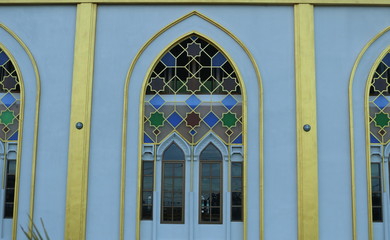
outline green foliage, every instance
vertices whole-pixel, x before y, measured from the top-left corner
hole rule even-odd
[[[41,226],[42,224],[43,231],[45,238],[43,238],[41,233],[31,217],[29,216],[30,221],[28,227],[28,231],[27,231],[21,226],[20,226],[23,232],[27,238],[29,240],[50,240],[50,239],[47,232],[43,222],[42,218],[40,218]]]

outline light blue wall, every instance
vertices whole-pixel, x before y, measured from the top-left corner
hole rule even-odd
[[[135,55],[145,42],[167,24],[192,11],[196,10],[223,25],[239,38],[250,50],[257,62],[261,72],[264,89],[264,142],[265,184],[264,188],[265,198],[265,237],[272,239],[296,239],[296,175],[295,128],[295,98],[293,36],[293,9],[289,7],[210,6],[206,7],[194,6],[99,6],[98,13],[93,108],[92,132],[88,208],[87,237],[92,240],[98,236],[102,239],[118,237],[120,184],[120,159],[123,89],[127,71]],[[247,90],[248,104],[248,227],[249,239],[257,239],[259,235],[259,154],[258,122],[259,108],[258,102],[259,90],[254,71],[248,58],[240,47],[226,34],[198,17],[192,17],[172,28],[161,36],[146,50],[137,63],[130,84],[127,144],[127,166],[125,224],[125,237],[131,239],[135,236],[135,218],[138,148],[139,140],[138,133],[140,97],[141,87],[151,65],[161,51],[179,37],[191,31],[195,30],[209,37],[221,45],[237,64]],[[97,217],[106,215],[110,220]]]
[[[38,147],[35,210],[34,219],[38,222],[42,218],[52,239],[62,239],[64,232],[68,142],[72,74],[75,19],[75,7],[67,6],[23,6],[13,7],[1,6],[0,11],[0,21],[18,35],[31,51],[37,63],[41,79],[41,98]],[[0,42],[6,46],[16,58],[16,62],[20,67],[26,90],[25,103],[25,115],[22,156],[21,163],[21,182],[19,196],[19,221],[18,225],[27,226],[30,200],[31,167],[35,113],[36,79],[30,60],[19,44],[8,34],[0,28]],[[18,240],[23,234],[18,227]],[[10,235],[5,235],[3,239],[10,239]]]
[[[321,239],[352,239],[351,179],[350,154],[348,94],[349,78],[355,61],[359,53],[367,42],[386,27],[390,26],[390,8],[356,7],[315,7],[316,70],[317,86],[318,141],[319,151],[319,205],[320,235]],[[368,239],[366,169],[365,141],[364,122],[364,90],[369,71],[379,55],[390,43],[389,37],[367,55],[366,55],[356,73],[353,90],[355,141],[355,146],[357,217],[357,237],[364,239]]]

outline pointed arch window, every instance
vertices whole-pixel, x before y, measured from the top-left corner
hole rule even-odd
[[[223,191],[222,193],[223,171],[222,156],[219,150],[211,143],[200,153],[200,181],[199,188],[200,186],[199,195],[199,215],[200,223],[221,223],[222,219],[222,203]]]
[[[164,53],[153,67],[146,84],[143,117],[143,141],[144,151],[149,151],[151,157],[148,161],[155,162],[159,158],[156,154],[163,143],[174,133],[179,137],[193,150],[208,134],[212,133],[228,148],[234,145],[242,146],[243,132],[243,121],[241,87],[237,74],[232,64],[221,50],[208,40],[195,33],[180,40]],[[202,152],[201,156],[194,156],[193,151],[190,155],[192,161],[203,158],[200,168],[215,167],[219,166],[221,172],[222,170],[222,156],[220,151],[211,144]],[[212,206],[213,211],[220,211],[216,221],[212,220],[213,214],[204,223],[222,222],[222,201],[219,208]],[[161,222],[164,222],[164,208],[169,206],[162,204],[161,217]],[[165,174],[165,163],[166,156],[164,152],[162,163],[163,169],[162,174]],[[186,210],[183,203],[182,209],[183,221]],[[207,179],[214,179],[215,175],[209,175]],[[183,161],[183,168],[190,166]],[[190,187],[183,187],[184,191],[189,191]],[[147,219],[142,212],[141,219]],[[164,185],[164,177],[162,177],[162,189]],[[222,184],[218,191],[223,192]],[[143,157],[144,165],[147,160]],[[154,187],[153,191],[160,191]],[[222,179],[222,171],[219,177]],[[206,175],[198,175],[206,178]],[[200,219],[203,214],[199,214]]]
[[[185,171],[184,173],[185,165],[185,160],[183,151],[173,142],[165,151],[163,155],[162,164],[162,185],[161,190],[162,194],[161,198],[162,200],[161,217],[162,215],[161,222],[164,223],[184,223],[184,207]]]
[[[369,123],[371,160],[371,194],[372,212],[373,222],[383,222],[383,194],[385,191],[384,186],[388,185],[389,183],[384,184],[384,173],[388,172],[389,164],[384,161],[385,156],[384,151],[385,147],[390,143],[390,82],[390,52],[388,52],[377,67],[371,80],[369,88]]]
[[[9,55],[4,51],[6,50],[0,48],[0,138],[2,150],[2,160],[4,161],[3,176],[3,182],[2,187],[4,190],[4,202],[2,207],[3,217],[6,218],[12,218],[13,214],[15,190],[15,180],[17,155],[18,137],[19,139],[20,117],[21,90],[18,73],[17,73],[15,65],[11,60]]]

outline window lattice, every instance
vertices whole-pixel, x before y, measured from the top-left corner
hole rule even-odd
[[[226,144],[242,144],[242,110],[241,89],[235,71],[223,53],[211,44],[198,36],[194,35],[183,40],[167,51],[155,66],[148,81],[146,89],[144,116],[144,143],[160,144],[171,132],[175,131],[190,144],[195,145],[207,134],[211,131],[218,135]]]
[[[5,52],[0,48],[0,140],[4,142],[9,141],[17,141],[18,139],[19,118],[20,110],[20,90],[19,79],[17,73],[13,64]]]

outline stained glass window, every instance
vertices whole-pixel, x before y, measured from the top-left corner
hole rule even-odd
[[[15,187],[15,175],[16,157],[15,155],[19,129],[20,103],[20,88],[19,79],[14,65],[3,49],[0,49],[0,140],[3,144],[4,148],[4,159],[6,162],[6,169],[4,169],[5,182],[3,185],[5,189],[5,194],[4,211],[3,218],[12,218],[13,216],[14,197]]]
[[[195,146],[211,133],[219,139],[228,149],[230,145],[242,145],[242,128],[243,123],[241,86],[236,72],[224,53],[206,39],[194,34],[183,39],[174,45],[163,54],[155,65],[147,80],[144,101],[143,124],[143,140],[144,146],[154,145],[157,153],[164,142],[174,134],[184,140],[184,144]],[[211,195],[208,199],[204,199],[205,206],[199,207],[201,223],[222,223],[222,199],[223,183],[222,172],[223,168],[222,153],[213,145],[211,144],[202,151],[201,156],[194,156],[200,158],[199,169],[199,184],[204,191],[199,194],[199,204],[202,204],[201,196]],[[171,152],[166,152],[162,158],[162,198],[161,209],[162,223],[184,223],[184,214],[185,210],[183,204],[185,192],[183,192],[183,198],[179,198],[181,189],[163,189],[167,186],[175,186],[166,183],[172,178],[170,169],[178,169],[185,170],[185,161],[178,162],[184,160],[184,156],[177,156],[183,152],[176,150]],[[184,181],[184,177],[176,176],[176,181]],[[210,186],[202,185],[202,180],[210,182]],[[168,148],[179,148],[175,143]],[[214,174],[205,175],[208,169]],[[173,154],[169,158],[167,154]],[[237,205],[235,209],[242,207]],[[219,184],[214,183],[218,180]]]
[[[371,81],[369,95],[369,117],[370,139],[371,146],[379,145],[385,147],[390,141],[390,100],[390,53],[387,54],[378,65]],[[372,205],[373,221],[382,221],[382,202],[381,175],[379,169],[381,169],[380,163],[372,163],[371,166],[372,170],[371,175],[372,182],[371,186],[372,190]]]
[[[155,66],[147,83],[144,113],[144,143],[160,144],[171,132],[176,132],[191,145],[196,145],[208,132],[213,132],[226,144],[242,144],[242,105],[241,90],[236,73],[224,54],[211,44],[198,36],[194,35],[180,42],[166,52]]]

